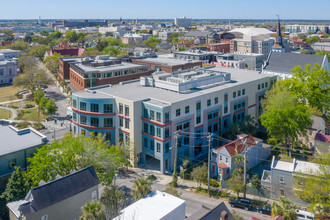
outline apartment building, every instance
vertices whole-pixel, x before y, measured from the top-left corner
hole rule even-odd
[[[285,28],[285,32],[287,32],[291,34],[306,33],[311,33],[313,34],[318,32],[319,31],[327,33],[330,33],[329,31],[329,27],[324,25],[286,25]]]
[[[149,75],[153,72],[147,65],[135,64],[136,63],[123,62],[120,60],[115,58],[111,59],[108,55],[103,55],[101,56],[96,56],[95,58],[85,57],[79,60],[75,59],[75,61],[70,63],[70,83],[76,90],[81,91],[87,88],[108,84],[117,84],[120,82],[130,80],[137,79],[141,76],[145,76]]]
[[[192,19],[191,17],[189,18],[184,17],[180,18],[175,18],[174,20],[174,24],[179,27],[191,27],[192,25]]]
[[[174,73],[159,72],[147,77],[141,77],[139,81],[133,81],[111,86],[103,86],[87,89],[85,91],[77,92],[72,95],[73,125],[73,132],[77,134],[89,135],[90,132],[101,133],[112,145],[121,142],[130,145],[132,163],[143,164],[153,160],[162,173],[172,172],[174,166],[175,148],[176,139],[178,143],[177,151],[178,163],[182,163],[182,158],[199,159],[207,154],[207,148],[201,146],[207,145],[207,139],[202,135],[208,132],[221,135],[232,121],[242,120],[248,114],[258,119],[261,112],[260,103],[261,98],[277,78],[260,74],[256,71],[216,67],[188,70]],[[236,108],[240,103],[240,109]]]

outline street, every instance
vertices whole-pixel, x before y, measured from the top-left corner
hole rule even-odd
[[[186,217],[190,216],[202,208],[202,205],[207,206],[205,207],[213,208],[222,202],[225,202],[226,206],[231,212],[234,211],[245,219],[249,220],[253,216],[263,220],[270,217],[265,215],[260,214],[255,211],[246,211],[242,209],[236,208],[231,207],[227,200],[223,200],[212,198],[199,194],[187,191],[183,188],[178,188],[178,191],[181,195],[181,199],[186,200]],[[166,188],[166,185],[172,180],[172,176],[164,175],[154,171],[136,169],[136,173],[123,174],[119,174],[118,179],[114,182],[119,188],[125,192],[126,197],[127,201],[127,205],[131,204],[134,200],[130,194],[133,184],[134,180],[140,177],[147,177],[152,174],[158,178],[152,183],[152,191],[158,190],[163,192]]]

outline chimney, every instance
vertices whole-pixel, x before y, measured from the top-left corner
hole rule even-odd
[[[226,211],[222,211],[221,214],[220,220],[228,220],[228,213]]]

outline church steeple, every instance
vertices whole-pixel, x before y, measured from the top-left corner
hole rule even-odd
[[[284,52],[284,48],[282,38],[281,29],[279,17],[277,14],[278,19],[277,21],[277,25],[276,40],[273,46],[273,49],[271,50],[278,52]]]

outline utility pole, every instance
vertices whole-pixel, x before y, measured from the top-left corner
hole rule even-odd
[[[209,197],[211,196],[210,193],[210,167],[211,151],[211,133],[209,133],[208,136],[208,193]]]
[[[178,153],[177,151],[178,145],[179,131],[176,131],[175,134],[175,139],[176,137],[175,143],[175,147],[174,151],[175,149],[174,162],[173,178],[173,181],[172,179],[173,184],[177,185],[177,153]]]
[[[247,146],[246,144],[247,140],[247,136],[246,139],[243,141],[244,149],[245,147],[244,152],[244,198],[246,198],[246,158]]]

